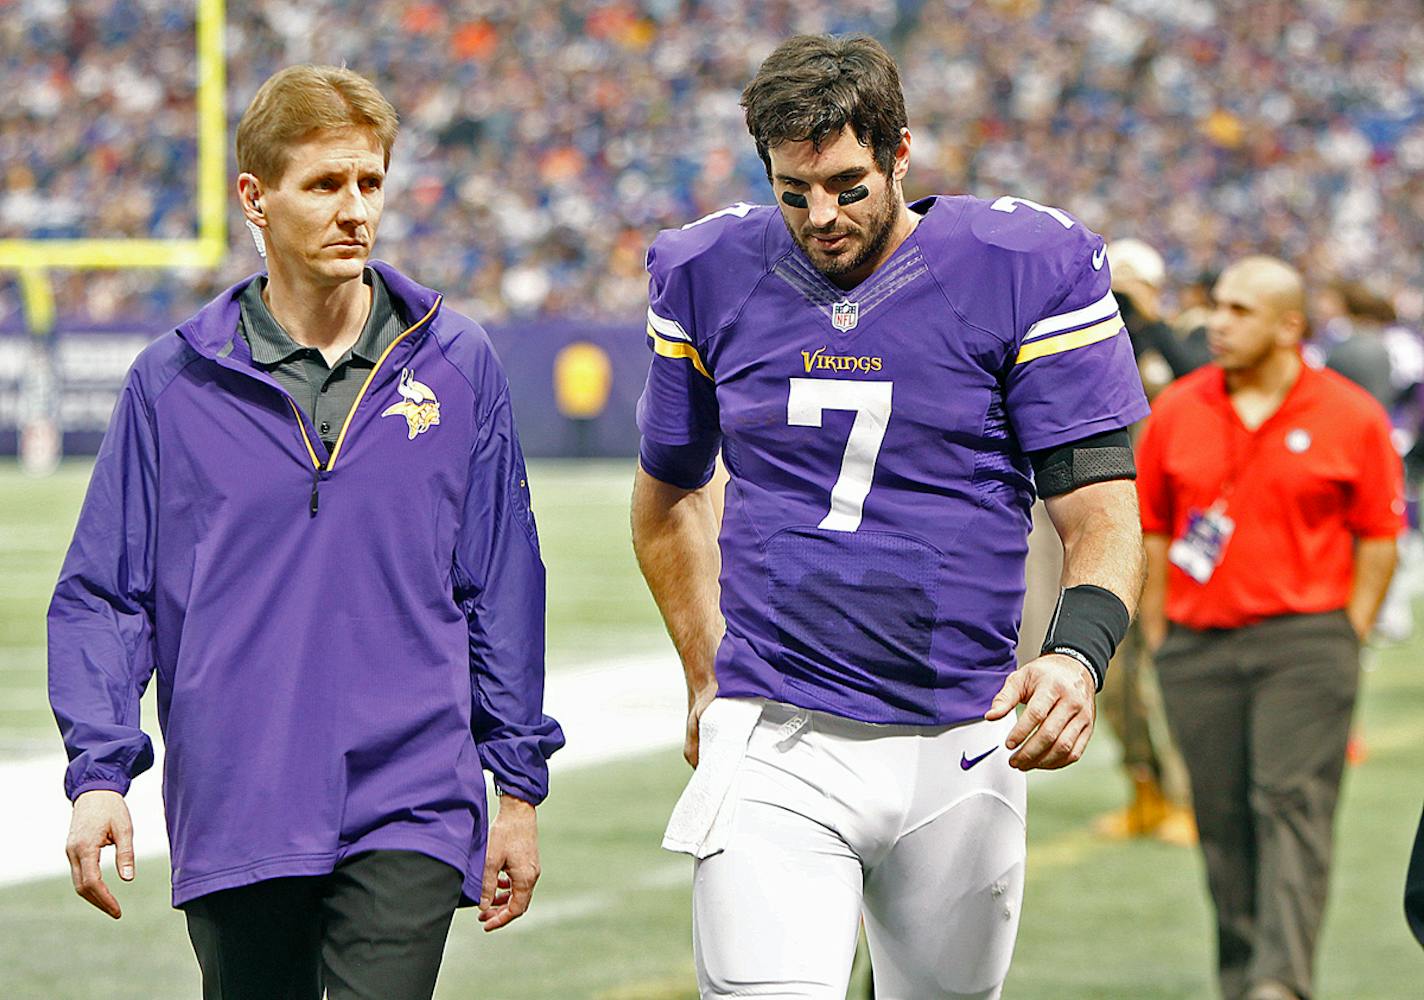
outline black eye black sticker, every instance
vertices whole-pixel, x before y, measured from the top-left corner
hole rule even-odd
[[[782,192],[781,199],[784,203],[793,208],[804,209],[808,207],[808,201],[805,195],[789,191]]]
[[[838,196],[838,203],[842,206],[846,206],[867,198],[869,194],[867,186],[861,184],[842,192]]]

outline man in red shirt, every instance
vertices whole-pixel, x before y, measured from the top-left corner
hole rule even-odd
[[[1187,763],[1218,930],[1218,977],[1225,1000],[1310,1000],[1313,959],[1326,894],[1333,818],[1358,680],[1360,643],[1370,629],[1394,568],[1396,538],[1403,525],[1402,469],[1383,409],[1360,388],[1331,372],[1306,367],[1298,350],[1305,328],[1303,283],[1295,270],[1275,259],[1250,256],[1224,271],[1218,283],[1207,335],[1214,362],[1180,380],[1159,397],[1139,445],[1138,485],[1149,572],[1139,611],[1149,646],[1154,648],[1168,719]]]

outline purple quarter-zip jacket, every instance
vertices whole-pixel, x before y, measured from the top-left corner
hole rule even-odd
[[[155,670],[166,755],[163,784],[173,868],[173,904],[273,877],[326,874],[345,856],[372,849],[412,849],[463,870],[466,900],[478,899],[486,834],[484,768],[506,792],[536,804],[547,794],[547,757],[564,742],[557,722],[542,713],[544,573],[504,374],[483,329],[386,264],[375,264],[408,328],[380,358],[328,455],[310,421],[275,381],[255,368],[237,326],[241,282],[140,354],[128,376],[100,453],[48,615],[50,697],[70,758],[64,786],[71,799],[94,788],[126,792],[132,778],[153,764],[151,741],[139,728],[140,697]]]

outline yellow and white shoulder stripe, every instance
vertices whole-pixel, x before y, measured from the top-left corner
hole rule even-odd
[[[692,342],[690,336],[676,320],[658,315],[650,308],[647,313],[648,319],[647,333],[652,340],[654,350],[657,355],[672,359],[687,358],[699,373],[710,380],[712,378]]]
[[[1015,363],[1020,364],[1047,356],[1094,344],[1117,335],[1124,328],[1115,298],[1109,291],[1103,297],[1087,306],[1040,320],[1032,325],[1027,333]]]

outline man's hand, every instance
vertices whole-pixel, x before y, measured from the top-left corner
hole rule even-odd
[[[1006,740],[1007,750],[1019,750],[1009,760],[1010,765],[1021,770],[1061,768],[1078,760],[1086,748],[1094,727],[1095,713],[1095,681],[1086,667],[1071,657],[1060,654],[1047,654],[1027,663],[1009,675],[985,716],[988,721],[1003,718],[1019,703],[1026,706]]]
[[[533,805],[508,795],[499,796],[499,811],[489,833],[481,893],[479,918],[486,932],[497,930],[524,914],[528,908],[534,887],[540,874],[537,834],[536,810]]]
[[[701,715],[716,697],[718,688],[715,677],[710,682],[689,695],[689,703],[684,748],[684,757],[693,768],[697,768],[699,757],[699,726]]]
[[[123,915],[119,903],[103,880],[100,868],[100,853],[102,848],[111,844],[117,848],[115,866],[120,879],[131,882],[135,876],[132,821],[124,799],[119,793],[107,790],[96,790],[83,793],[75,800],[66,847],[76,894],[117,920]]]

